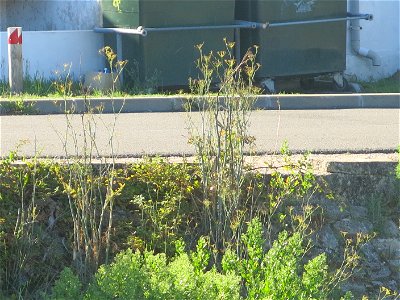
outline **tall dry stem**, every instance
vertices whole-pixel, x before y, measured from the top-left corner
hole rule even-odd
[[[102,107],[91,107],[90,99],[86,99],[86,110],[78,115],[74,106],[65,111],[66,128],[65,132],[57,132],[63,146],[65,158],[65,163],[58,168],[56,174],[68,198],[70,212],[73,226],[72,253],[74,263],[80,277],[86,282],[92,276],[102,262],[108,263],[110,250],[110,245],[113,217],[114,200],[124,186],[118,183],[116,179],[114,136],[118,116],[123,107],[113,113],[113,119],[111,124],[106,124],[102,117]],[[106,154],[103,152],[98,143],[97,137],[100,130],[108,134]],[[126,63],[115,63],[120,66],[113,82],[113,89]],[[109,61],[111,67],[116,57],[111,57]],[[67,109],[67,101],[64,105]],[[113,98],[108,101],[113,102]]]
[[[202,49],[203,45],[197,45],[200,55],[197,64],[200,75],[198,79],[190,79],[190,86],[193,96],[189,101],[187,107],[191,137],[190,142],[194,145],[201,170],[204,197],[202,207],[205,221],[203,225],[209,232],[213,243],[220,249],[240,233],[243,214],[240,210],[242,203],[242,190],[245,177],[245,154],[250,151],[254,140],[249,134],[250,114],[259,91],[253,84],[254,77],[259,65],[255,62],[257,47],[248,50],[242,60],[238,62],[234,59],[233,50],[234,44],[225,40],[226,48],[221,51],[204,54]],[[201,121],[199,126],[194,120],[193,110],[198,109]],[[216,94],[211,91],[215,83],[219,86]]]

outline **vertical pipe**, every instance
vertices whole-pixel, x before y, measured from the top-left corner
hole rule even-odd
[[[235,59],[237,63],[239,63],[241,59],[241,53],[240,34],[240,30],[239,28],[235,28],[234,31],[235,50]]]
[[[116,36],[117,50],[117,60],[123,61],[122,42],[122,34],[118,33]],[[119,77],[119,79],[121,86],[123,83],[123,73],[122,71]]]
[[[374,51],[366,48],[361,47],[360,38],[360,32],[362,28],[360,25],[360,19],[353,19],[350,23],[351,45],[353,50],[357,55],[371,59],[373,66],[380,66],[381,64],[380,58],[378,54]],[[350,12],[355,15],[359,15],[359,0],[350,0],[349,4]]]

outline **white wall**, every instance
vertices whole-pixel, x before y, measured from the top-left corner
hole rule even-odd
[[[360,24],[362,28],[360,35],[361,47],[368,48],[377,52],[381,59],[381,66],[375,68],[369,59],[355,56],[351,48],[349,31],[348,33],[347,66],[346,73],[355,79],[366,81],[389,77],[400,69],[400,44],[399,39],[400,33],[399,29],[400,25],[399,17],[400,13],[400,0],[360,0],[360,13],[372,13],[374,18],[370,21],[361,20]]]
[[[23,56],[25,69],[31,77],[37,75],[47,78],[51,78],[55,76],[55,71],[64,71],[64,64],[71,64],[71,72],[75,79],[77,79],[90,71],[95,71],[102,70],[104,66],[104,61],[102,56],[98,54],[98,50],[103,47],[103,35],[89,31],[23,31]],[[8,72],[7,55],[8,49],[6,32],[0,32],[0,79],[7,79]]]

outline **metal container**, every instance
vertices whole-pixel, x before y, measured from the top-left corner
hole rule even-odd
[[[241,35],[241,44],[242,52],[252,45],[260,46],[258,57],[261,67],[257,74],[258,78],[269,78],[289,76],[310,75],[345,71],[346,65],[346,21],[309,23],[296,24],[297,21],[307,21],[346,17],[347,13],[347,0],[238,0],[236,10],[236,18],[256,22],[270,22],[270,27],[266,30],[242,30]],[[273,24],[281,24],[274,28]]]
[[[224,47],[223,38],[233,41],[233,29],[220,29],[216,30],[203,30],[187,31],[183,30],[156,32],[149,32],[147,36],[122,35],[122,58],[130,61],[127,67],[128,71],[133,68],[139,71],[140,81],[157,80],[157,86],[173,86],[188,85],[188,77],[197,75],[195,61],[200,56],[195,46],[204,42],[204,50],[208,51],[212,49],[218,50]],[[212,25],[233,24],[234,20],[234,10],[235,4],[234,0],[139,0],[122,0],[118,9],[112,5],[113,0],[102,0],[103,16],[103,27],[136,28],[140,26],[151,28],[159,28]],[[105,44],[116,48],[116,36],[111,34],[105,34]]]

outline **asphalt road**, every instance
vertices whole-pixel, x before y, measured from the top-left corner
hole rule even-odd
[[[256,111],[252,113],[250,132],[256,139],[256,151],[260,153],[270,153],[278,150],[283,142],[287,140],[291,149],[296,152],[310,151],[314,153],[330,153],[353,152],[357,153],[370,152],[387,152],[394,151],[400,143],[399,125],[400,115],[400,109],[348,109],[346,110],[304,110],[282,111]],[[92,152],[101,155],[111,155],[111,148],[117,156],[167,155],[191,155],[195,152],[193,146],[188,144],[189,133],[186,113],[175,113],[141,113],[121,114],[114,119],[114,115],[94,115],[90,125],[90,129],[95,141]],[[32,156],[36,153],[40,156],[47,156],[56,157],[82,152],[83,138],[83,126],[89,128],[89,122],[78,115],[69,116],[68,119],[63,115],[36,116],[0,116],[0,155],[7,155],[9,151],[17,149],[21,155]],[[192,117],[198,121],[199,116],[196,112]],[[110,136],[114,136],[110,147]],[[116,124],[112,134],[114,121]],[[90,146],[90,139],[86,139]]]

